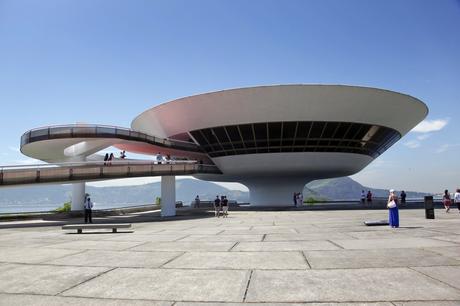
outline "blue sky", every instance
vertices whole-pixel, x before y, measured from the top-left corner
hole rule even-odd
[[[363,184],[374,187],[399,188],[409,190],[437,191],[460,187],[460,172],[457,166],[460,147],[458,114],[460,102],[460,2],[453,0],[397,0],[375,1],[360,0],[276,1],[248,1],[244,0],[214,1],[135,1],[64,0],[46,1],[0,0],[0,101],[2,116],[0,133],[1,165],[31,162],[18,152],[19,139],[22,133],[31,128],[53,124],[83,122],[129,126],[132,118],[148,108],[171,99],[209,91],[258,85],[300,83],[343,84],[377,87],[405,93],[419,98],[429,106],[430,114],[423,126],[408,134],[367,168],[353,177]]]

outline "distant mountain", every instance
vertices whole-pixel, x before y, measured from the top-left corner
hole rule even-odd
[[[387,197],[389,192],[387,189],[377,189],[364,186],[348,177],[342,177],[338,178],[318,180],[311,182],[304,187],[304,198],[311,197],[318,198],[322,198],[330,200],[355,200],[360,198],[362,189],[366,192],[370,190],[374,197]],[[406,191],[407,197],[410,198],[421,198],[429,193]]]
[[[38,186],[0,188],[0,212],[6,210],[3,208],[21,207],[26,206],[31,208],[38,207],[46,207],[52,209],[71,199],[71,185],[42,185]],[[97,187],[87,186],[86,190],[91,196],[94,202],[107,207],[114,204],[141,204],[154,203],[156,198],[161,196],[161,182],[142,185],[115,187]],[[370,190],[375,197],[384,197],[388,196],[388,190],[371,188],[363,186],[349,177],[342,177],[333,179],[317,180],[306,185],[303,191],[305,199],[312,197],[316,199],[333,200],[356,200],[360,198],[361,190]],[[176,180],[176,200],[189,204],[198,194],[202,200],[212,200],[217,195],[226,195],[229,199],[247,203],[249,199],[249,192],[231,190],[211,182],[189,179]],[[406,192],[409,198],[414,197],[420,198],[428,194],[417,192]]]
[[[72,189],[71,185],[42,185],[38,186],[16,187],[0,188],[0,205],[4,204],[13,205],[31,205],[29,204],[44,205],[55,204],[59,205],[71,199]],[[97,203],[140,204],[154,203],[156,198],[161,196],[161,182],[147,184],[132,186],[108,187],[98,187],[86,186],[86,192],[90,194],[93,201]],[[202,200],[210,199],[214,199],[216,195],[220,195],[224,194],[233,199],[237,199],[241,201],[248,201],[248,193],[234,190],[230,190],[214,183],[190,179],[182,179],[176,181],[176,198],[178,201],[191,202],[198,194]]]

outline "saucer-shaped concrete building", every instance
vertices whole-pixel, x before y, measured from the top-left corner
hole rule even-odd
[[[131,131],[173,141],[190,144],[190,150],[186,145],[163,147],[137,139],[92,139],[93,146],[81,145],[85,135],[81,136],[74,141],[59,139],[66,147],[61,148],[64,153],[77,146],[90,149],[77,151],[84,159],[104,147],[115,146],[130,152],[149,154],[170,154],[214,164],[220,171],[212,173],[195,173],[194,177],[205,180],[227,182],[240,182],[250,189],[250,205],[277,206],[292,205],[292,193],[301,191],[305,185],[312,180],[352,175],[360,171],[407,133],[427,116],[428,110],[424,103],[411,96],[391,91],[373,88],[337,85],[275,85],[226,90],[196,95],[175,100],[148,109],[132,121]],[[22,142],[22,153],[46,161],[46,149],[53,145],[53,139],[44,147],[33,147],[32,136]],[[59,149],[53,146],[55,156]]]
[[[250,188],[250,205],[291,205],[293,192],[303,190],[304,185],[313,180],[318,179],[352,175],[360,171],[424,119],[428,111],[426,105],[419,100],[407,95],[380,89],[335,85],[278,85],[226,90],[192,96],[171,101],[149,109],[133,120],[132,129],[162,137],[196,142],[223,173],[195,175],[202,180],[239,182]]]

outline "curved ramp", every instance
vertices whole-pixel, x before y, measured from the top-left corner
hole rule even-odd
[[[52,126],[39,128],[28,131],[21,136],[21,142],[20,149],[22,153],[30,157],[42,160],[48,162],[59,162],[75,160],[78,157],[86,157],[108,147],[113,146],[129,152],[145,154],[156,154],[158,151],[165,155],[167,154],[186,157],[190,159],[201,160],[207,163],[211,163],[208,157],[202,150],[199,145],[192,142],[161,138],[121,127],[101,125],[92,125],[71,124],[67,125]]]
[[[81,181],[93,181],[122,178],[139,177],[148,177],[170,175],[186,175],[212,173],[213,174],[221,174],[220,170],[215,165],[206,165],[188,162],[172,164],[155,164],[152,162],[124,162],[117,161],[105,166],[103,162],[66,163],[54,164],[45,164],[30,166],[9,166],[0,168],[0,186],[24,185],[28,184],[47,183],[73,183]]]

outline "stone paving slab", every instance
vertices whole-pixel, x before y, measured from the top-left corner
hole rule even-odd
[[[63,295],[70,296],[87,297],[137,299],[188,301],[240,302],[243,301],[245,291],[249,276],[249,271],[223,270],[188,270],[166,269],[138,269],[120,268],[109,272],[97,278],[64,292]]]
[[[62,257],[67,256],[81,252],[80,250],[56,249],[35,248],[31,247],[26,248],[22,247],[0,247],[0,262],[19,263],[39,263],[58,258]]]
[[[341,239],[350,239],[351,237],[345,234],[339,233],[334,233],[328,232],[330,233],[320,233],[298,234],[267,234],[264,240],[265,241],[299,241],[318,240]]]
[[[138,242],[116,241],[71,241],[67,242],[45,246],[48,248],[72,249],[86,250],[90,249],[99,250],[123,250],[137,246],[143,243],[142,242]]]
[[[460,260],[460,255],[459,257],[460,251],[460,246],[455,246],[457,247],[444,247],[430,248],[426,248],[426,249],[439,254],[449,257],[459,260]]]
[[[171,306],[173,302],[156,302],[152,301],[130,300],[99,299],[97,298],[80,298],[56,296],[37,295],[15,294],[0,294],[0,306],[23,305],[48,306],[60,306],[64,305],[69,306],[78,306],[82,305],[89,306],[123,306],[127,305],[138,306]]]
[[[112,236],[109,238],[105,240],[108,241],[126,241],[131,242],[129,241],[135,242],[133,241],[146,242],[170,242],[182,239],[183,238],[189,236],[188,234],[184,233],[182,234],[154,234],[146,235],[148,234],[136,235],[120,235]]]
[[[81,253],[54,260],[46,261],[47,264],[79,266],[89,266],[112,267],[139,267],[154,268],[159,267],[169,261],[185,253],[182,252],[142,252],[120,251],[108,251],[90,250]]]
[[[257,270],[253,272],[247,295],[246,301],[255,302],[357,302],[394,300],[398,301],[423,300],[460,300],[460,291],[433,279],[424,276],[408,268],[390,268],[386,269],[378,268],[376,269],[352,269],[289,271],[271,271]]]
[[[258,242],[262,241],[263,237],[263,235],[257,234],[255,235],[191,235],[179,240],[180,241],[212,241],[231,242],[252,241]]]
[[[306,258],[313,269],[338,269],[355,268],[400,267],[407,267],[412,265],[425,266],[460,265],[460,261],[425,250],[421,249],[389,249],[367,250],[350,250],[325,251],[304,251]]]
[[[387,229],[389,230],[373,231],[346,232],[346,234],[354,238],[361,239],[390,239],[399,238],[422,237],[432,237],[438,235],[439,233],[432,231],[416,229],[410,230],[404,230],[398,229],[398,231],[393,231],[395,230]],[[334,239],[336,238],[331,238]]]
[[[427,301],[405,302],[394,302],[392,303],[396,306],[459,306],[460,304],[460,300],[458,301]]]
[[[413,269],[431,277],[438,280],[448,284],[453,287],[460,289],[460,266],[454,266],[432,267],[420,267],[416,266],[418,267],[413,267]]]
[[[384,302],[378,302],[376,303],[220,303],[217,305],[228,306],[248,306],[252,305],[271,306],[288,306],[286,305],[295,306],[394,306],[394,303]],[[203,306],[216,305],[216,303],[198,302],[179,302],[173,305],[176,306]],[[449,304],[445,306],[450,306]],[[443,306],[445,305],[440,305]]]
[[[449,235],[447,236],[436,236],[432,237],[432,238],[444,241],[453,242],[459,244],[460,244],[460,235]]]
[[[286,241],[282,242],[241,242],[232,249],[232,251],[257,251],[261,252],[272,251],[291,251],[314,250],[334,250],[341,249],[328,241]]]
[[[234,242],[223,242],[189,241],[179,241],[175,242],[149,242],[136,247],[129,250],[136,251],[197,251],[227,251],[231,249],[235,244]]]
[[[108,268],[92,267],[79,267],[59,266],[37,265],[7,264],[0,266],[0,292],[5,293],[17,293],[44,294],[55,295],[71,287],[95,277],[100,274],[109,270]]]
[[[165,265],[164,267],[171,268],[213,269],[307,269],[309,268],[307,263],[301,252],[217,252],[198,252],[194,253],[189,253],[174,260]]]
[[[420,238],[415,237],[411,238],[394,238],[390,240],[386,239],[364,239],[342,240],[337,240],[333,239],[332,241],[346,249],[371,249],[394,248],[414,248],[437,247],[452,246],[456,246],[456,244],[433,239],[425,238]]]

